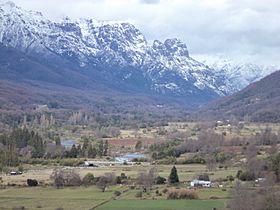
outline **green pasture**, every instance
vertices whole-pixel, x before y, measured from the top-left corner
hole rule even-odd
[[[157,196],[154,190],[149,193],[143,193],[143,197],[139,198],[135,197],[136,192],[142,189],[138,189],[128,190],[128,188],[124,186],[113,186],[103,193],[96,187],[75,187],[59,189],[56,189],[52,187],[34,187],[14,188],[0,189],[0,210],[17,209],[23,209],[22,206],[26,209],[40,209],[53,210],[57,209],[72,210],[84,210],[88,209],[107,210],[154,210],[186,210],[190,209],[194,210],[203,210],[215,208],[220,209],[224,209],[228,196],[228,192],[221,189],[198,189],[196,190],[200,200],[167,200],[164,194]],[[122,192],[121,196],[117,197],[113,195],[116,190]],[[158,188],[161,193],[164,186],[163,186]]]
[[[114,200],[103,205],[96,209],[99,210],[213,210],[211,209],[215,207],[218,210],[224,209],[225,207],[225,200]]]

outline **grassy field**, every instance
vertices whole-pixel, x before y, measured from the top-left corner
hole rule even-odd
[[[122,165],[120,166],[101,167],[87,168],[74,168],[76,172],[80,174],[81,177],[85,176],[89,172],[94,174],[95,177],[100,176],[104,174],[109,172],[113,172],[117,176],[121,175],[121,173],[125,173],[127,177],[136,178],[140,172],[145,172],[151,168],[154,167],[159,175],[168,178],[170,172],[173,165],[145,165],[126,166]],[[2,178],[5,185],[12,183],[18,185],[26,185],[26,178],[35,179],[42,183],[51,183],[49,178],[52,172],[54,167],[46,167],[48,166],[35,170],[29,170],[25,172],[21,175],[15,176],[4,175],[0,175]],[[183,182],[191,181],[197,174],[201,173],[206,172],[206,166],[199,164],[191,164],[187,165],[176,165],[180,181]],[[213,180],[220,178],[225,178],[229,175],[235,176],[238,168],[228,168],[227,170],[218,168],[218,169],[210,173],[210,179]]]
[[[197,190],[200,200],[165,200],[165,196],[160,197],[156,197],[154,190],[148,194],[144,193],[144,196],[140,199],[135,198],[135,193],[140,189],[130,190],[114,199],[114,191],[117,190],[121,191],[128,190],[128,188],[123,186],[113,186],[115,187],[110,187],[108,191],[103,193],[97,187],[87,187],[89,188],[82,187],[72,188],[56,189],[52,187],[18,188],[9,188],[0,190],[0,209],[9,209],[18,208],[23,206],[27,209],[41,209],[52,210],[60,208],[71,210],[82,210],[95,208],[99,210],[142,210],[146,209],[157,210],[186,210],[190,209],[201,210],[211,209],[214,207],[218,209],[224,209],[228,193],[219,189],[199,189]],[[220,199],[208,199],[212,196]]]
[[[56,189],[52,187],[44,188],[38,187],[33,188],[20,188],[0,189],[0,209],[11,209],[17,207],[23,206],[28,209],[40,209],[53,210],[59,208],[70,210],[75,210],[82,209],[80,210],[88,209],[92,208],[105,201],[113,196],[113,191],[101,193],[99,189],[94,187],[86,188],[84,187],[72,188]]]
[[[220,210],[225,208],[225,200],[114,200],[103,205],[96,209],[99,210],[210,210],[215,207],[216,209]]]

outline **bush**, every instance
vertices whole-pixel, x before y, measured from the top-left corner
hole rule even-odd
[[[169,189],[165,188],[162,190],[162,194],[163,192],[164,194],[168,192],[168,190]]]
[[[99,177],[97,183],[96,181],[96,185],[103,191],[101,192],[105,192],[105,191],[107,187],[116,183],[116,177],[114,173],[105,173],[104,175]]]
[[[133,186],[129,186],[129,187],[131,190],[135,189],[135,186],[131,185]]]
[[[120,191],[116,191],[114,192],[115,196],[120,196],[121,194],[121,192]]]
[[[192,190],[184,189],[170,189],[172,190],[168,190],[167,195],[167,199],[198,199],[198,196],[196,192]]]
[[[228,175],[230,176],[227,176],[227,180],[231,182],[234,181],[234,177],[232,175]]]
[[[138,191],[135,196],[137,198],[143,197],[142,196],[142,191]]]
[[[24,169],[22,165],[20,165],[19,167],[18,165],[18,170],[19,172],[23,172],[24,170]]]
[[[54,181],[54,185],[58,188],[60,188],[66,186],[80,186],[82,183],[82,181],[78,173],[77,173],[73,170],[69,170],[55,169],[52,174],[51,173],[50,179]]]
[[[183,161],[182,164],[205,164],[206,162],[204,158],[203,158],[199,155],[194,155],[194,156],[190,158]]]
[[[12,210],[23,210],[27,209],[23,206],[19,206],[17,207],[13,207]]]
[[[82,181],[83,185],[88,186],[93,185],[95,182],[95,178],[93,174],[92,173],[88,173],[83,177]]]
[[[243,172],[240,173],[238,178],[242,181],[251,181],[255,179],[255,177],[254,173],[247,171]]]
[[[116,184],[121,184],[122,182],[121,176],[117,176],[116,179]]]
[[[38,181],[35,179],[27,179],[27,182],[28,186],[38,186]]]
[[[126,177],[125,173],[121,173],[121,174],[120,178],[123,179],[127,179],[127,175]]]
[[[213,200],[220,199],[220,197],[214,196],[210,196],[209,199]]]
[[[242,170],[238,170],[237,174],[236,175],[236,176],[239,180],[240,175],[242,172]]]
[[[165,184],[166,180],[166,178],[159,176],[157,176],[155,180],[155,183],[158,184]]]
[[[203,173],[205,174],[201,174],[198,176],[198,180],[210,181],[209,176],[207,173]]]

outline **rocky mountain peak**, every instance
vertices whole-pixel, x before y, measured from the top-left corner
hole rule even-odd
[[[168,57],[171,56],[182,56],[189,57],[189,53],[186,44],[184,43],[180,40],[176,38],[172,38],[174,39],[168,39],[164,41],[164,43],[161,42],[157,40],[154,41],[153,46],[152,45],[153,50],[157,51],[160,55]]]

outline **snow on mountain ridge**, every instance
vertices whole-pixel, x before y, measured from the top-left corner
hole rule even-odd
[[[142,72],[144,77],[152,83],[150,88],[161,93],[172,92],[179,94],[191,93],[196,94],[200,91],[214,92],[218,95],[225,95],[233,93],[236,89],[225,76],[190,57],[186,44],[178,39],[168,39],[163,42],[156,40],[150,46],[145,37],[133,24],[113,21],[100,21],[81,18],[77,20],[73,20],[66,18],[58,22],[54,22],[44,18],[42,14],[38,12],[28,11],[22,9],[10,2],[0,6],[0,42],[7,46],[11,46],[27,53],[55,53],[70,59],[76,59],[81,68],[93,65],[131,69],[122,76],[122,80],[129,80],[135,70]]]
[[[215,56],[197,56],[196,58],[202,62],[206,64],[211,68],[215,70],[215,74],[222,75],[226,75],[231,83],[236,87],[236,91],[240,90],[252,83],[257,81],[272,73],[278,69],[279,69],[279,67],[271,65],[269,66],[259,65],[251,63],[249,60],[244,59],[242,60],[238,59],[234,59],[227,57],[219,55]]]

